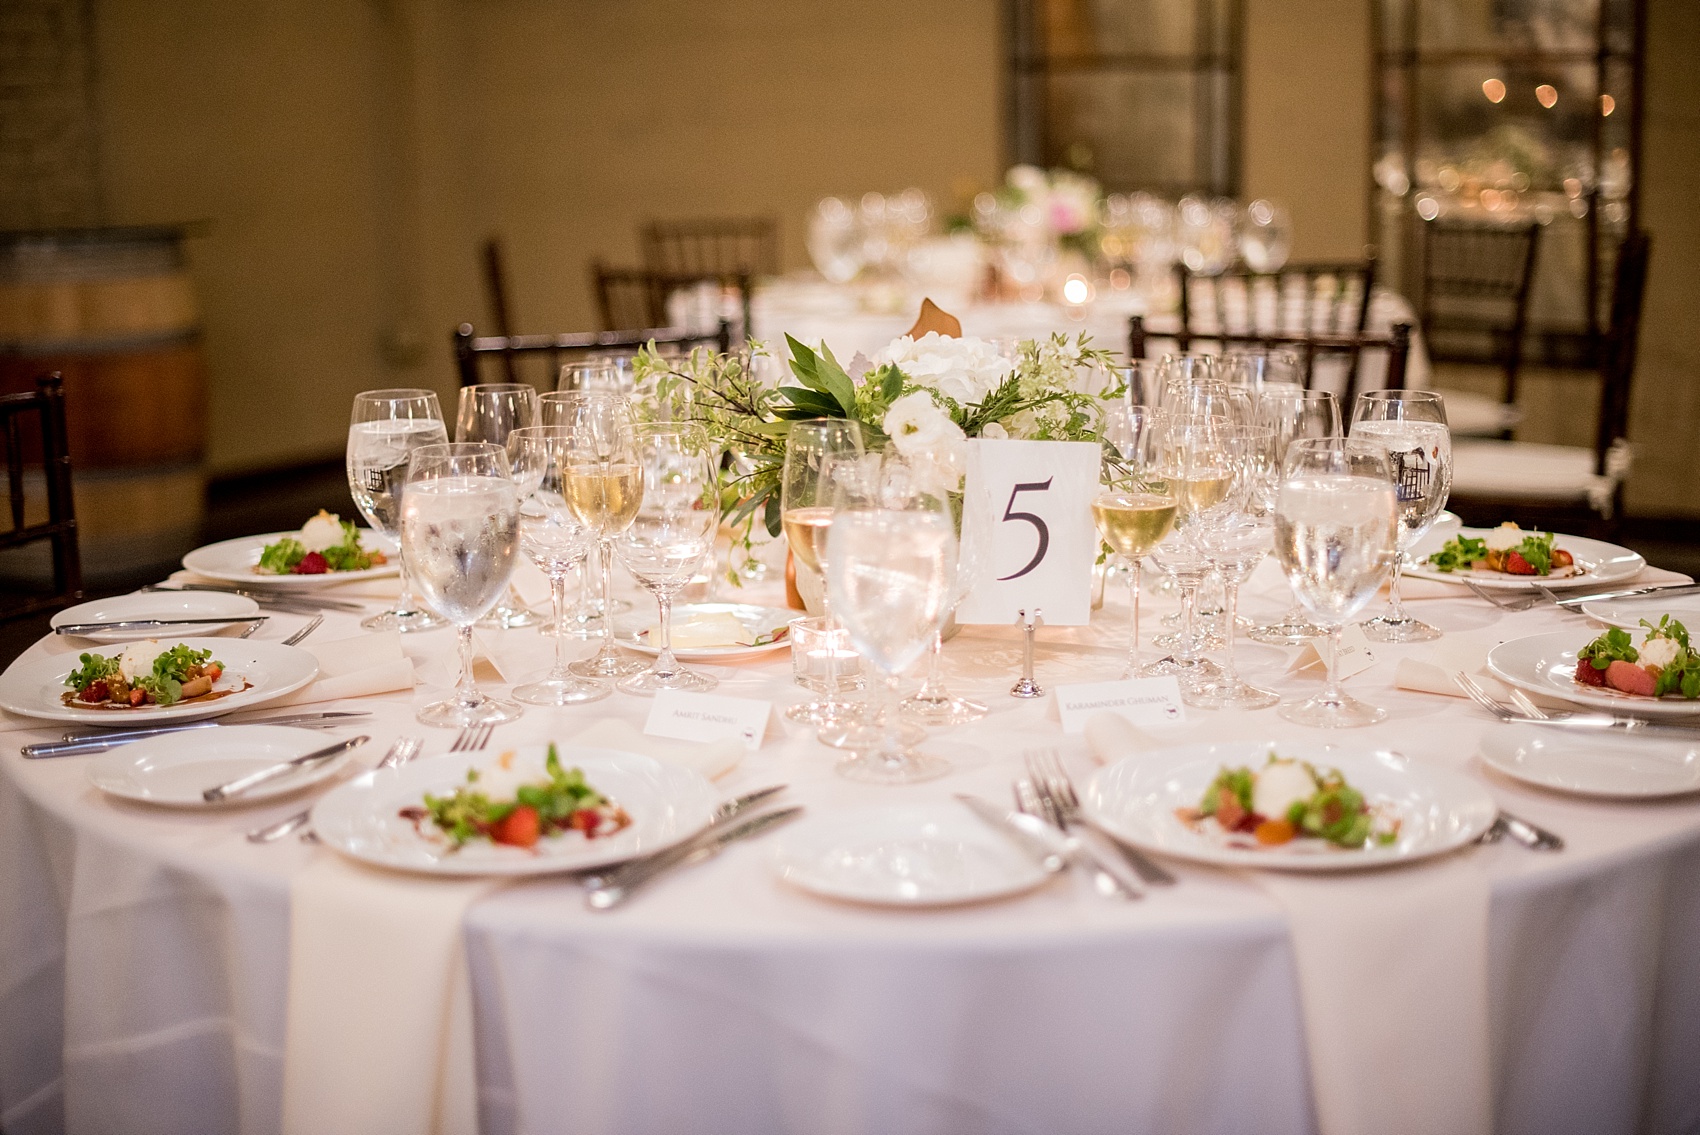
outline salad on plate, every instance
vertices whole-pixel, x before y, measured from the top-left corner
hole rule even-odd
[[[338,515],[322,509],[298,531],[264,547],[254,571],[262,575],[316,575],[340,572],[364,571],[388,562],[383,552],[363,548],[355,522],[343,520]]]
[[[465,782],[443,797],[425,793],[422,806],[404,807],[399,814],[427,838],[446,840],[454,851],[476,840],[523,848],[534,848],[541,839],[566,837],[575,832],[587,840],[610,836],[633,822],[624,809],[588,784],[580,768],[562,768],[555,743],[549,744],[544,766],[546,780],[526,781],[511,773],[515,752],[503,752],[492,767],[483,772],[469,768]]]
[[[1510,576],[1564,578],[1582,572],[1570,551],[1556,547],[1553,533],[1523,530],[1514,522],[1507,522],[1479,537],[1458,536],[1449,540],[1425,561],[1425,565],[1444,574],[1460,571],[1499,573]]]
[[[1656,624],[1644,619],[1640,621],[1645,633],[1638,647],[1630,631],[1612,626],[1578,651],[1574,678],[1578,684],[1643,697],[1678,697],[1691,700],[1700,698],[1700,654],[1692,646],[1685,625],[1666,614]]]
[[[101,709],[132,709],[152,706],[167,707],[185,702],[222,697],[250,687],[245,681],[239,688],[223,689],[215,688],[226,671],[222,663],[213,659],[211,649],[198,650],[182,643],[166,648],[155,639],[132,643],[116,656],[81,653],[78,666],[64,680],[69,689],[60,699],[67,706]]]
[[[1387,808],[1372,804],[1335,769],[1320,768],[1302,760],[1282,758],[1272,748],[1262,769],[1224,766],[1205,791],[1197,807],[1177,809],[1177,817],[1196,833],[1221,835],[1230,846],[1247,849],[1277,847],[1297,842],[1347,849],[1390,845],[1397,840],[1401,823]]]

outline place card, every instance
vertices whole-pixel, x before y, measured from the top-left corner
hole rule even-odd
[[[1178,680],[1172,675],[1105,682],[1061,685],[1054,688],[1054,694],[1064,734],[1084,733],[1088,719],[1101,712],[1112,712],[1136,725],[1181,723],[1185,720],[1185,711]]]
[[[1358,624],[1349,624],[1343,629],[1336,659],[1336,679],[1343,680],[1366,670],[1376,664],[1377,659],[1369,641]],[[1313,673],[1319,676],[1325,675],[1326,667],[1318,646],[1319,640],[1314,639],[1307,642],[1289,668],[1288,673]]]
[[[732,739],[739,740],[752,752],[759,748],[765,736],[771,716],[771,703],[763,700],[688,692],[663,690],[656,694],[643,730],[646,735],[687,741],[710,742]]]

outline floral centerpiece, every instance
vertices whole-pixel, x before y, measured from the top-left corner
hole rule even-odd
[[[1017,165],[1010,169],[997,195],[999,202],[1007,211],[1004,215],[1019,221],[1019,228],[1089,257],[1095,253],[1102,193],[1099,184],[1088,176],[1067,170],[1046,170],[1030,165]]]
[[[900,336],[869,360],[859,355],[845,367],[824,344],[814,350],[788,335],[789,369],[797,385],[776,385],[763,380],[751,366],[761,347],[725,355],[701,348],[685,358],[666,359],[646,349],[636,365],[640,381],[653,379],[658,399],[678,405],[677,416],[701,424],[727,448],[721,487],[723,518],[747,549],[758,518],[772,537],[781,534],[779,485],[789,427],[796,420],[844,418],[858,421],[868,450],[893,449],[911,463],[931,468],[938,482],[956,492],[965,473],[968,439],[977,437],[1101,442],[1099,406],[1125,392],[1113,381],[1094,394],[1089,375],[1111,364],[1110,353],[1091,347],[1087,335],[1023,341],[1013,361],[987,341],[929,332]]]

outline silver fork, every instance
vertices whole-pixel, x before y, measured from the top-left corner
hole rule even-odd
[[[246,639],[255,633],[263,624],[265,620],[261,619],[249,621],[246,627],[238,636],[239,638]]]
[[[250,842],[261,843],[272,842],[300,829],[309,821],[311,813],[310,807],[273,824],[248,832],[246,837]],[[381,770],[399,767],[414,758],[423,746],[422,737],[400,737],[390,748],[376,767]],[[302,834],[304,840],[311,835],[310,831]]]
[[[1075,787],[1054,750],[1030,750],[1024,754],[1029,772],[1042,798],[1055,813],[1054,823],[1065,830],[1074,825],[1086,825],[1112,842],[1146,884],[1166,886],[1175,884],[1175,877],[1140,851],[1120,841],[1094,824],[1085,816]]]
[[[1509,611],[1523,611],[1544,600],[1545,596],[1539,593],[1521,595],[1514,598],[1501,598],[1492,591],[1481,587],[1472,579],[1461,580],[1475,595],[1497,607]]]
[[[1454,683],[1472,700],[1502,721],[1513,722],[1522,720],[1522,716],[1514,712],[1502,703],[1488,695],[1485,690],[1468,675],[1460,671],[1453,674]]]
[[[495,722],[480,722],[465,726],[457,736],[449,751],[456,752],[483,750],[487,745],[495,727]]]
[[[301,628],[283,640],[283,645],[296,645],[315,631],[324,622],[324,614],[317,615]]]
[[[1520,709],[1530,717],[1542,720],[1549,720],[1549,715],[1537,705],[1519,689],[1511,688],[1509,695],[1510,700]]]

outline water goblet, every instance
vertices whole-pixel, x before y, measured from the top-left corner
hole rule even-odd
[[[1309,390],[1283,383],[1269,383],[1260,388],[1257,397],[1256,420],[1273,431],[1273,459],[1276,469],[1283,467],[1286,455],[1294,441],[1309,438],[1341,437],[1343,433],[1338,398],[1330,391]],[[1255,641],[1275,645],[1297,645],[1322,635],[1324,631],[1309,620],[1295,596],[1287,611],[1272,622],[1252,627],[1247,634]],[[1267,506],[1274,507],[1272,497]]]
[[[514,429],[536,425],[538,415],[538,394],[529,383],[493,383],[464,386],[460,388],[454,440],[458,442],[487,442],[503,446]],[[480,621],[480,626],[501,629],[509,629],[533,625],[537,621],[511,584],[491,612]]]
[[[1350,436],[1382,443],[1388,452],[1400,514],[1398,553],[1389,584],[1388,608],[1362,625],[1367,639],[1380,642],[1420,642],[1442,637],[1439,629],[1406,614],[1399,589],[1405,555],[1428,531],[1448,500],[1452,466],[1450,438],[1442,396],[1426,391],[1384,390],[1360,393],[1354,408]]]
[[[410,452],[419,447],[449,441],[436,393],[422,389],[403,388],[368,391],[357,395],[353,403],[346,455],[347,475],[354,504],[373,529],[396,544],[400,561],[400,593],[393,608],[362,621],[362,627],[369,630],[396,630],[407,633],[444,626],[444,620],[415,603],[407,552],[401,544],[402,506]]]

